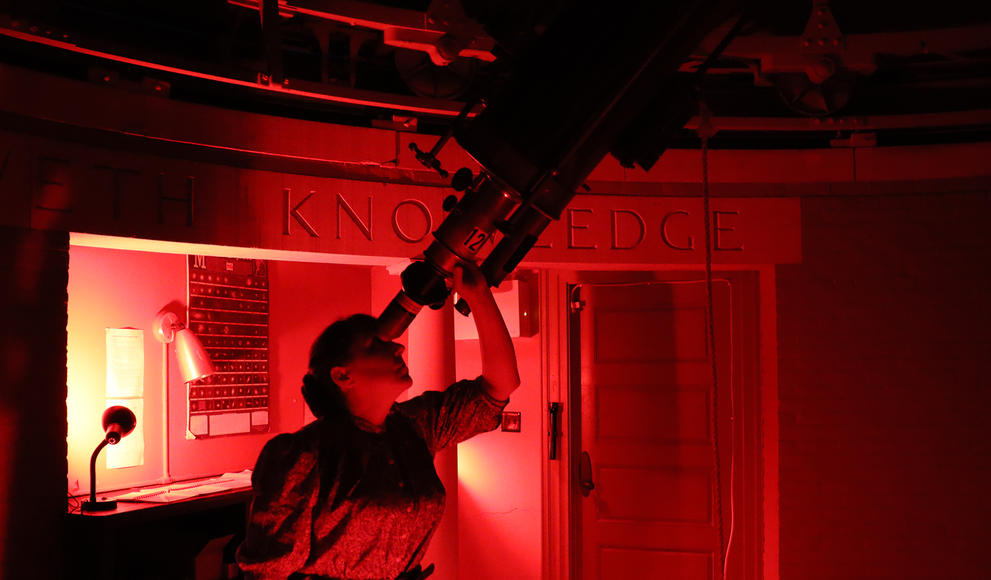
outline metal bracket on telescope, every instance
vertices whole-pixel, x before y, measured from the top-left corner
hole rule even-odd
[[[460,126],[469,113],[478,103],[478,99],[474,99],[467,102],[461,110],[449,129],[445,133],[435,144],[429,152],[422,151],[416,143],[411,142],[408,147],[413,151],[417,160],[427,168],[436,171],[442,178],[446,178],[450,175],[442,166],[437,155],[453,135],[455,130]]]

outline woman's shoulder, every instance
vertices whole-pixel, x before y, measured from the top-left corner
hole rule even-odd
[[[266,443],[262,452],[264,454],[295,455],[310,453],[315,453],[328,442],[336,438],[336,429],[334,425],[322,419],[318,419],[293,432],[288,432],[277,434]]]
[[[340,427],[324,420],[318,419],[293,432],[280,433],[271,438],[264,446],[258,458],[256,470],[283,472],[290,471],[307,471],[339,454],[341,443],[343,439]]]
[[[277,434],[266,442],[259,456],[258,464],[283,464],[293,462],[298,458],[311,450],[315,450],[315,447],[308,444],[309,437],[301,430],[296,432]]]

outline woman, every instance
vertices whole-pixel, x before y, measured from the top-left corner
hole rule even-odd
[[[237,560],[247,578],[414,579],[424,577],[419,563],[444,510],[444,489],[433,466],[433,455],[439,450],[496,427],[511,392],[520,384],[513,344],[484,277],[473,264],[456,268],[453,289],[470,304],[478,332],[482,357],[482,375],[476,379],[459,381],[442,392],[430,391],[398,405],[395,400],[412,382],[402,355],[404,346],[378,338],[375,318],[358,314],[331,324],[314,343],[302,393],[317,420],[294,433],[278,435],[266,444],[253,471],[254,498],[245,540],[238,550]]]

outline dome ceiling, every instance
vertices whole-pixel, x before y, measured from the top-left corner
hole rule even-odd
[[[0,62],[82,79],[153,89],[173,98],[292,117],[441,133],[463,107],[495,92],[569,2],[455,0],[370,2],[327,0],[185,0],[138,3],[121,0],[37,0],[30,2],[7,1],[0,11]],[[991,115],[991,5],[952,0],[913,7],[901,2],[807,1],[762,0],[712,31],[679,69],[686,78],[706,63],[698,88],[719,129],[713,147],[815,147],[842,144],[897,144],[987,140]],[[676,145],[693,146],[694,120],[675,139]],[[716,48],[727,34],[733,34],[722,50]]]

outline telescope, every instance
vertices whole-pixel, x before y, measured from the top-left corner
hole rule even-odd
[[[378,335],[388,341],[401,335],[423,307],[440,308],[450,294],[449,282],[458,263],[478,264],[489,286],[498,286],[521,262],[550,223],[558,219],[591,172],[606,154],[612,153],[623,166],[650,169],[673,137],[697,110],[691,76],[677,71],[705,35],[733,15],[734,4],[725,0],[638,2],[622,7],[584,2],[571,3],[516,63],[508,83],[497,94],[487,97],[482,111],[469,120],[467,106],[452,129],[427,153],[412,145],[420,162],[447,176],[435,155],[452,136],[481,168],[476,176],[466,167],[455,172],[451,187],[464,192],[460,200],[449,196],[443,207],[450,212],[436,229],[423,257],[410,264],[401,275],[402,288],[378,318]],[[466,315],[468,308],[460,304],[455,306]]]

